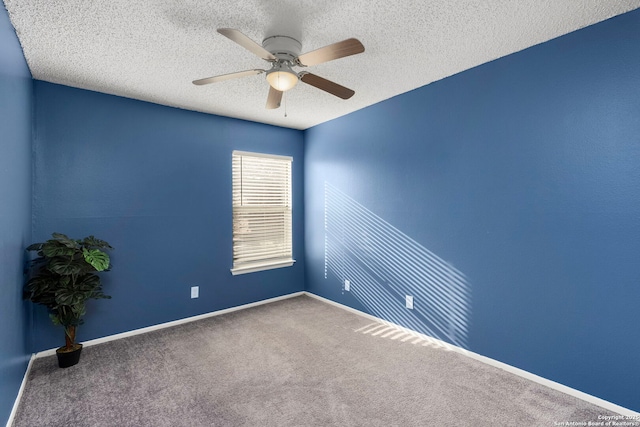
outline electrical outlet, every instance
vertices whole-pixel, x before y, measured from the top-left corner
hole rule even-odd
[[[408,296],[407,294],[406,299],[406,308],[411,309],[415,308],[414,307],[414,303],[413,296]]]
[[[350,281],[345,279],[344,284],[344,290],[346,291],[350,291]]]
[[[191,297],[192,299],[200,297],[199,296],[199,286],[192,286],[191,289]]]

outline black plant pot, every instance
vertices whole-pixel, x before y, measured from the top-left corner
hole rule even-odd
[[[72,351],[68,352],[61,351],[66,347],[57,348],[56,353],[58,360],[58,364],[60,368],[67,368],[76,365],[79,361],[82,349],[82,344],[76,344],[77,348]]]

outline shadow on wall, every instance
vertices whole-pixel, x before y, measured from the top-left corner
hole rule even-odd
[[[339,190],[325,181],[325,280],[334,277],[341,283],[345,292],[345,280],[349,281],[349,292],[375,316],[396,324],[458,346],[467,349],[467,335],[470,312],[470,292],[465,276],[443,260]],[[414,308],[410,310],[405,307],[406,296],[414,297]]]

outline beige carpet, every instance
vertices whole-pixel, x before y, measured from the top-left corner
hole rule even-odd
[[[85,348],[79,365],[66,369],[57,369],[55,356],[39,359],[34,362],[14,426],[297,426],[553,426],[557,423],[598,421],[598,415],[612,415],[605,410],[450,351],[430,346],[374,324],[367,319],[306,296],[302,296],[162,330]]]

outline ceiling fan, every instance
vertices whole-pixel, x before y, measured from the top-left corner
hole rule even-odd
[[[219,28],[218,32],[271,64],[271,68],[267,70],[261,69],[254,69],[200,79],[192,81],[196,85],[203,85],[241,77],[266,73],[266,78],[270,85],[266,108],[273,109],[280,107],[283,92],[292,88],[297,84],[298,80],[343,99],[348,99],[354,95],[355,91],[306,71],[296,72],[292,67],[306,67],[361,53],[365,50],[361,42],[354,38],[347,39],[300,55],[301,43],[292,37],[278,35],[267,37],[260,45],[238,30],[227,28]]]

